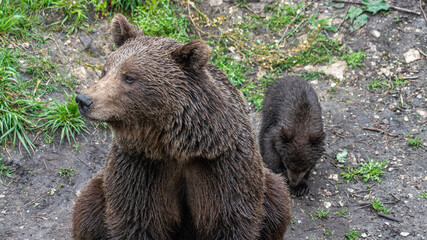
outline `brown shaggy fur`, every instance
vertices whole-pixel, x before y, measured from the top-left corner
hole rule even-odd
[[[73,215],[73,239],[274,239],[281,240],[290,220],[289,193],[282,178],[263,167],[261,158],[242,98],[223,73],[208,63],[210,50],[202,41],[194,41],[183,45],[171,39],[146,37],[119,14],[113,19],[112,28],[113,38],[119,49],[111,54],[104,67],[101,80],[84,94],[80,94],[77,98],[82,115],[92,120],[107,122],[115,133],[113,144],[104,169],[93,178],[77,199]]]
[[[276,173],[283,173],[288,179],[290,185],[291,193],[297,196],[305,195],[309,190],[308,183],[308,178],[311,170],[319,159],[324,151],[324,141],[325,135],[323,128],[321,109],[316,93],[309,83],[300,77],[292,76],[285,76],[287,77],[278,79],[266,89],[262,115],[262,123],[259,137],[260,149],[265,165]]]

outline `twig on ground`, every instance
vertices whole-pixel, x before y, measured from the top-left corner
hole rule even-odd
[[[420,0],[419,3],[420,6],[419,6],[421,10],[422,15],[424,18],[427,26],[427,18],[426,14],[423,9],[422,4],[422,0]]]
[[[346,12],[342,21],[339,25],[338,28],[342,28],[341,27],[346,20],[348,13],[350,8],[348,7]]]
[[[421,54],[425,57],[427,58],[427,54],[423,52],[420,48],[417,48],[417,49],[420,53]]]
[[[187,4],[188,15],[192,23],[195,28],[198,35],[200,39],[202,39],[201,36],[200,32],[205,33],[200,29],[199,29],[197,25],[195,23],[191,15],[190,4]]]
[[[386,219],[398,222],[400,222],[404,221],[398,218],[387,215],[382,213],[378,213],[378,217],[379,216],[383,218],[387,218]]]
[[[387,132],[381,129],[368,127],[362,127],[363,130],[367,130],[372,131],[379,132],[389,136],[396,137],[398,137],[398,135],[390,133]]]
[[[77,157],[76,158],[76,159],[84,164],[91,170],[94,172],[96,172],[96,170],[94,168],[84,161]]]
[[[395,10],[398,11],[409,13],[417,15],[421,15],[420,13],[413,11],[409,9],[399,7],[391,5],[390,4],[390,8]],[[340,3],[352,4],[357,5],[364,5],[360,2],[353,2],[342,0],[333,0],[333,2]]]

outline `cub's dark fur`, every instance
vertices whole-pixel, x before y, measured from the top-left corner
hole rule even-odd
[[[108,123],[115,133],[112,146],[104,168],[89,183],[78,196],[73,214],[73,238],[78,239],[155,239],[159,240],[180,239],[184,240],[233,239],[238,240],[251,239],[282,240],[290,220],[289,193],[282,177],[264,167],[243,100],[222,71],[209,63],[210,49],[203,41],[193,41],[184,45],[172,39],[147,37],[121,15],[116,15],[112,23],[112,34],[118,49],[107,58],[100,81],[84,93],[76,96],[81,114],[89,119]]]
[[[321,109],[317,96],[313,88],[304,79],[294,76],[288,76],[277,80],[266,89],[262,115],[262,123],[259,138],[261,154],[264,162],[268,168],[272,169],[276,173],[283,173],[288,179],[291,191],[294,195],[299,196],[306,194],[309,190],[307,181],[311,170],[319,159],[324,151],[323,147],[325,135],[323,129]]]

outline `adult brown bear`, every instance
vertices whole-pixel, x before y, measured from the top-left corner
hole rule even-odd
[[[80,239],[282,239],[290,220],[289,194],[283,179],[264,168],[255,138],[241,97],[222,72],[208,63],[210,52],[209,48],[203,41],[193,41],[184,45],[172,39],[148,37],[128,22],[124,16],[116,15],[112,23],[112,32],[115,43],[119,48],[110,55],[102,72],[101,80],[84,94],[79,94],[76,99],[83,116],[94,121],[107,122],[114,130],[114,140],[104,168],[88,184],[77,199],[73,215],[73,238]]]

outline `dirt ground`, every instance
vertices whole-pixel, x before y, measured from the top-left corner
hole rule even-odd
[[[357,230],[361,235],[360,239],[427,239],[427,199],[418,197],[420,193],[427,190],[427,135],[427,56],[408,64],[403,55],[411,49],[418,49],[427,53],[427,24],[422,16],[398,11],[391,11],[387,14],[369,15],[369,23],[360,30],[350,34],[347,29],[342,30],[342,42],[355,51],[363,49],[367,54],[363,67],[346,70],[342,80],[335,86],[333,91],[328,91],[337,83],[328,77],[310,82],[317,92],[323,109],[323,116],[326,133],[326,153],[319,162],[310,178],[311,189],[308,195],[298,198],[292,198],[292,223],[285,235],[285,239],[345,239],[345,234]],[[38,150],[31,156],[16,149],[3,149],[3,157],[6,164],[16,169],[12,178],[4,178],[0,188],[0,239],[71,239],[71,227],[70,218],[76,194],[103,165],[110,146],[112,136],[109,130],[91,127],[90,133],[78,137],[79,149],[67,144],[46,144],[42,141],[35,141]],[[32,46],[27,50],[36,54],[44,49],[50,49],[48,57],[79,79],[78,90],[83,90],[98,80],[100,71],[75,62],[102,65],[112,48],[107,35],[109,22],[104,20],[93,23],[95,31],[90,33],[82,32],[67,37],[64,33],[53,33],[52,38],[39,49]],[[343,181],[339,173],[344,170],[337,166],[334,154],[348,149],[348,166],[355,166],[370,159],[389,161],[382,181],[365,183],[359,180]],[[399,75],[409,81],[408,85],[395,90],[371,92],[365,86],[380,74],[392,77]],[[345,13],[346,9],[335,9],[327,5],[327,1],[315,1],[311,10],[324,16],[330,16],[340,24],[339,16]],[[232,4],[226,1],[206,1],[199,9],[209,14],[217,14],[228,10]],[[370,202],[377,197],[391,210],[388,214],[389,219],[379,216],[372,208]],[[387,1],[392,5],[420,12],[419,0]],[[409,131],[422,139],[421,148],[409,146],[406,139]],[[78,175],[68,178],[60,177],[57,173],[61,167],[72,167]],[[251,114],[255,130],[259,129],[260,114],[252,109]],[[255,11],[268,1],[249,1],[248,6]],[[320,208],[330,211],[326,218],[320,220],[315,213]],[[343,218],[334,212],[348,208],[349,214]],[[384,132],[369,131],[363,127],[379,129]],[[288,74],[294,74],[302,69],[295,69]],[[53,98],[62,96],[58,93],[49,96]],[[217,6],[210,6],[211,2],[221,3]]]

